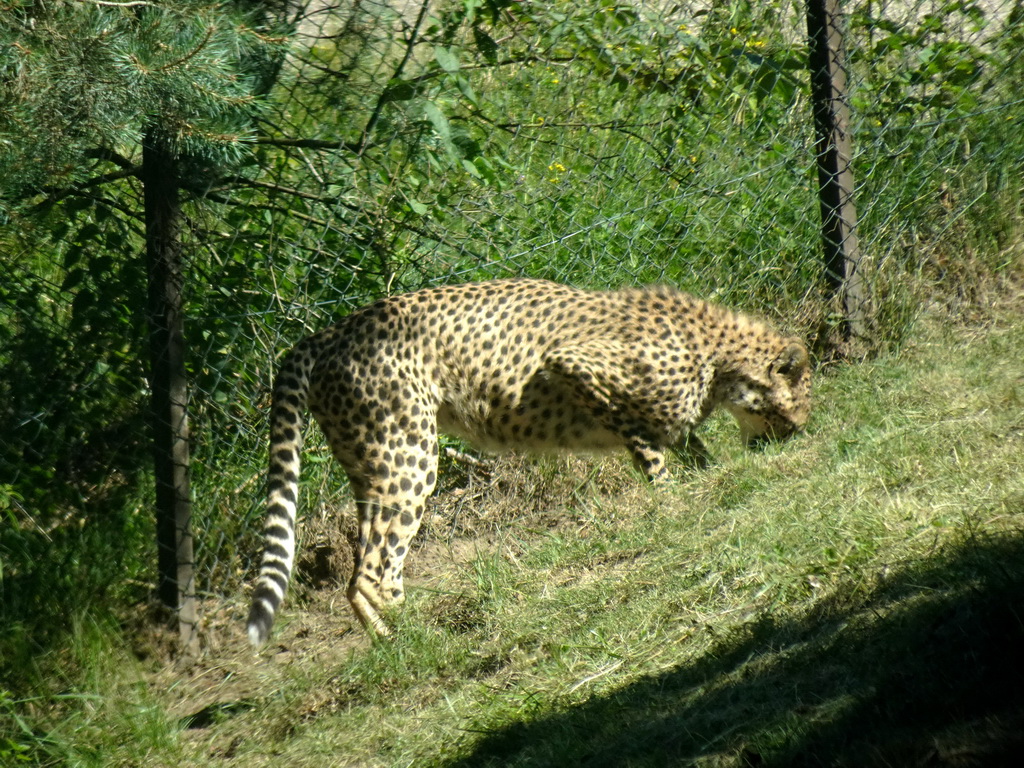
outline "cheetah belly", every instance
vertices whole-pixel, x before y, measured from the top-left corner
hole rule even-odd
[[[571,404],[544,404],[533,407],[503,403],[474,408],[466,408],[464,403],[443,403],[438,412],[438,430],[444,434],[461,438],[482,450],[494,453],[517,451],[539,454],[567,451],[580,452],[604,452],[623,447],[622,438],[601,426],[590,411]]]

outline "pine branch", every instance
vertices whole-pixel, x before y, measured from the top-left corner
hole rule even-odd
[[[204,49],[216,30],[214,25],[207,26],[206,34],[197,46],[190,52],[176,60],[162,66],[155,70],[162,72],[172,69],[188,61],[198,55]]]
[[[372,147],[372,144],[364,144],[341,141],[333,141],[314,139],[293,139],[264,136],[242,141],[242,143],[248,143],[281,147],[288,147],[318,149],[345,149],[357,153]]]
[[[294,219],[300,220],[318,227],[329,228],[332,226],[330,222],[280,206],[254,204],[250,202],[240,203],[218,194],[212,193],[207,193],[203,198],[207,200],[229,206],[243,205],[246,207],[279,213]]]
[[[141,170],[141,166],[134,166],[130,165],[118,171],[114,171],[65,187],[43,187],[39,191],[47,196],[31,207],[36,210],[40,210],[67,198],[79,196],[95,200],[102,199],[85,194],[86,190],[90,190],[108,183],[138,176]]]
[[[262,189],[316,202],[323,202],[324,196],[268,182],[260,181],[239,176],[230,176],[219,179],[215,184],[219,188],[234,186],[241,186]]]
[[[97,147],[84,150],[83,155],[88,158],[110,162],[126,170],[132,170],[137,171],[139,168],[128,159],[107,147]]]
[[[153,7],[161,7],[159,4],[150,2],[146,0],[129,0],[125,2],[113,2],[109,0],[78,0],[81,2],[87,2],[94,5],[110,7],[136,7],[140,6]]]
[[[397,80],[401,75],[406,65],[412,56],[414,48],[418,41],[418,34],[430,5],[429,0],[420,0],[421,6],[410,35],[406,43],[406,49],[390,80]],[[369,147],[369,137],[378,122],[389,91],[385,88],[378,97],[372,113],[363,130],[358,155]]]

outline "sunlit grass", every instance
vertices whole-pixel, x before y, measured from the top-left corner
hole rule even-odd
[[[420,573],[390,641],[376,644],[343,630],[351,620],[340,593],[317,593],[309,603],[291,604],[274,646],[254,658],[231,629],[192,669],[147,668],[95,630],[83,630],[63,691],[54,687],[40,705],[55,710],[32,757],[42,764],[111,765],[666,765],[885,765],[959,749],[996,761],[1020,715],[1000,680],[1022,638],[1024,399],[1019,360],[1024,359],[1024,330],[1006,318],[994,325],[964,330],[926,322],[901,354],[824,371],[815,384],[816,409],[806,435],[759,453],[742,450],[728,419],[715,419],[705,431],[716,462],[704,472],[675,465],[675,482],[665,490],[643,487],[625,461],[573,462],[556,459],[530,465],[473,509],[446,553],[444,520],[429,531],[432,571]]]

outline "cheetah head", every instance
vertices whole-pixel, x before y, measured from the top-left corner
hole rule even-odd
[[[740,427],[742,439],[747,446],[753,447],[766,441],[787,439],[805,426],[810,412],[810,368],[806,348],[797,338],[785,339],[781,348],[768,362],[751,360],[745,361],[732,371],[724,388],[722,403],[735,417]]]

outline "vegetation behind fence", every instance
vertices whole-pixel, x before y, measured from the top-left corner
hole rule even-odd
[[[508,0],[288,2],[183,0],[142,4],[5,2],[0,37],[0,367],[0,625],[10,660],[44,646],[76,605],[126,605],[151,593],[156,580],[152,506],[143,145],[163,147],[172,159],[180,211],[180,282],[184,312],[182,369],[188,381],[196,590],[223,595],[237,589],[257,550],[269,385],[277,355],[297,339],[375,297],[437,283],[515,275],[545,277],[591,288],[664,281],[715,300],[759,312],[826,347],[843,319],[824,280],[803,2],[512,2]],[[1021,2],[911,2],[847,3],[845,17],[860,248],[875,347],[901,342],[925,300],[967,307],[1019,262],[1024,105],[1019,97],[1024,31]],[[324,506],[341,501],[327,455],[313,440],[308,481]]]

